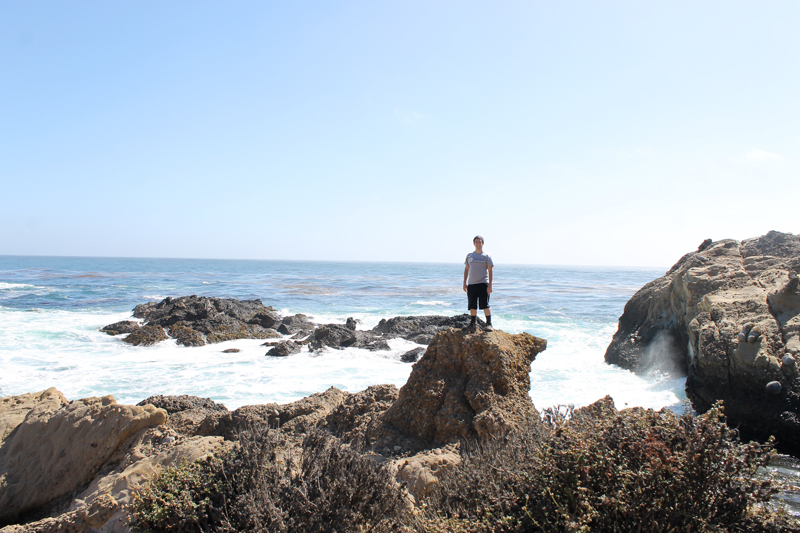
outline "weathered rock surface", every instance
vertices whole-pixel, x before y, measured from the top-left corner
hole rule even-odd
[[[512,430],[527,418],[539,416],[529,397],[531,364],[537,355],[546,348],[546,341],[525,333],[513,335],[500,331],[478,334],[466,334],[462,331],[452,329],[437,335],[423,356],[415,365],[407,382],[400,390],[398,400],[381,416],[386,429],[393,429],[417,439],[428,448],[436,447],[463,439],[483,439]],[[385,440],[384,436],[377,432],[372,435],[376,441]]]
[[[40,401],[27,415],[22,423],[9,434],[0,447],[0,522],[11,522],[22,513],[35,509],[88,483],[125,440],[143,428],[164,423],[167,417],[166,412],[149,405],[143,407],[118,405],[111,396],[73,401],[61,407],[55,402]]]
[[[408,351],[401,355],[401,361],[409,363],[413,363],[417,361],[425,352],[425,348],[416,348]]]
[[[106,332],[107,334],[115,336],[116,335],[131,333],[136,330],[139,329],[140,325],[138,322],[126,320],[127,321],[122,321],[103,327],[100,331]]]
[[[406,483],[408,490],[415,498],[417,502],[431,493],[441,476],[448,470],[461,463],[461,458],[457,444],[451,444],[442,448],[426,451],[407,458],[396,460],[397,478]]]
[[[800,236],[772,231],[761,237],[744,240],[704,241],[700,250],[686,254],[662,277],[646,285],[629,300],[619,323],[619,328],[606,352],[606,361],[640,372],[655,367],[681,370],[687,374],[686,390],[696,409],[704,412],[717,400],[723,400],[729,423],[754,436],[775,435],[783,447],[796,453],[800,450],[800,381],[796,362],[800,355],[800,296],[797,273],[800,268]]]
[[[267,351],[265,355],[270,356],[281,357],[285,357],[293,354],[300,353],[301,349],[301,345],[296,343],[291,340],[287,340],[279,343]]]
[[[381,334],[388,338],[399,337],[422,344],[429,344],[433,337],[437,334],[452,328],[460,329],[469,326],[470,318],[468,314],[453,316],[431,315],[398,317],[383,319],[372,329],[373,333]],[[478,323],[481,328],[485,328],[485,322],[479,318]]]
[[[162,327],[157,325],[147,325],[133,331],[132,333],[123,339],[124,342],[138,346],[150,346],[167,339],[168,337]]]
[[[273,308],[264,306],[260,300],[243,300],[201,297],[193,295],[175,298],[169,297],[159,302],[150,302],[136,306],[133,313],[134,317],[143,319],[146,325],[132,333],[124,341],[137,345],[150,345],[167,339],[165,328],[178,344],[188,346],[198,346],[230,340],[248,338],[272,338],[281,336],[273,329],[280,321],[280,317]],[[102,329],[113,328],[118,324],[114,324]]]
[[[136,405],[141,406],[152,405],[157,408],[164,409],[169,415],[182,411],[194,409],[204,409],[210,411],[228,412],[228,410],[224,405],[216,403],[209,398],[202,398],[197,396],[187,395],[168,396],[160,395],[147,397]]]
[[[63,395],[53,387],[41,392],[24,394],[16,396],[6,397],[0,399],[0,442],[4,441],[12,431],[18,427],[35,407],[40,411],[45,410],[51,412],[58,410],[63,406],[69,403]]]

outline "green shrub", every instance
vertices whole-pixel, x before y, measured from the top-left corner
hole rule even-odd
[[[773,457],[772,444],[740,443],[734,430],[725,425],[721,404],[700,416],[688,413],[679,417],[667,409],[656,412],[639,408],[620,411],[596,403],[591,410],[578,411],[551,409],[544,413],[544,425],[467,451],[463,463],[449,473],[432,496],[426,509],[425,531],[497,532],[526,531],[587,531],[619,532],[640,531],[745,531],[749,530],[780,531],[784,525],[774,521],[771,526],[756,516],[756,503],[767,502],[778,489],[757,471]]]

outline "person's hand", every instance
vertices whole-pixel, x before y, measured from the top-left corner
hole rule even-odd
[[[463,285],[463,291],[466,292],[467,292],[468,288],[467,290],[467,285],[465,282]]]
[[[490,283],[487,288],[487,294],[491,294],[492,292],[492,286]]]

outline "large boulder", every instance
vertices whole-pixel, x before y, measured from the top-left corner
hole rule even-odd
[[[468,334],[460,330],[450,329],[437,335],[421,359],[416,362],[407,383],[400,389],[397,401],[382,415],[383,429],[412,437],[421,447],[431,448],[462,440],[486,439],[513,430],[525,420],[539,416],[529,396],[531,363],[546,347],[546,340],[524,333],[512,335],[499,330],[490,333]],[[376,429],[370,439],[374,444],[386,440],[387,435]]]
[[[90,482],[126,439],[145,427],[165,423],[168,413],[151,405],[141,406],[118,405],[112,397],[90,398],[74,401],[62,406],[57,394],[53,401],[42,400],[32,407],[24,419],[6,438],[0,447],[0,523],[12,523],[20,514],[33,510],[69,493]]]
[[[687,374],[686,391],[696,410],[705,411],[718,400],[723,400],[729,423],[738,427],[747,435],[759,437],[775,435],[787,451],[800,452],[800,381],[796,364],[800,356],[800,294],[796,272],[800,269],[800,236],[772,231],[761,237],[744,240],[705,241],[697,251],[686,254],[662,277],[644,286],[626,304],[618,329],[606,352],[606,361],[639,372],[659,368]]]
[[[135,306],[133,313],[134,317],[142,319],[146,326],[135,330],[123,341],[136,345],[151,345],[168,338],[167,333],[179,344],[186,346],[201,346],[207,343],[217,343],[236,339],[253,338],[258,339],[280,337],[273,328],[280,323],[280,315],[271,307],[264,306],[260,300],[244,300],[193,296],[169,297],[159,302],[150,302]],[[114,334],[124,327],[122,322],[103,327],[102,331]]]
[[[0,444],[4,441],[9,434],[20,425],[34,408],[51,412],[55,411],[69,403],[62,393],[53,387],[44,391],[0,398]]]

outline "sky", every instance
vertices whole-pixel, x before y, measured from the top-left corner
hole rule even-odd
[[[751,238],[773,230],[800,234],[800,2],[676,1],[393,1],[79,2],[6,0],[0,3],[0,255],[40,255],[441,262],[461,262],[479,233],[495,263],[579,265],[669,266],[706,239]]]

